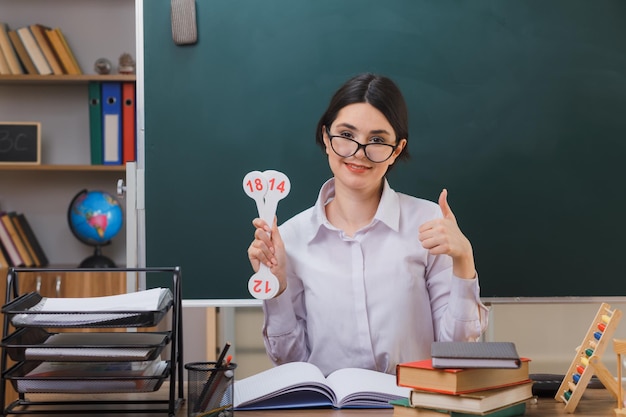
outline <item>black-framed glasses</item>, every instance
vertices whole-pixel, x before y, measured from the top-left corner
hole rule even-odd
[[[361,149],[363,149],[365,156],[371,161],[375,163],[382,163],[390,158],[398,145],[393,145],[381,143],[374,143],[362,144],[350,138],[339,135],[331,135],[330,131],[327,127],[326,131],[329,137],[331,147],[336,154],[341,157],[349,157],[354,155]]]

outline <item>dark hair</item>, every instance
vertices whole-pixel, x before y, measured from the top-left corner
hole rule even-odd
[[[386,77],[369,73],[365,73],[352,77],[338,89],[333,96],[326,110],[318,122],[316,133],[316,143],[325,151],[322,129],[325,125],[328,129],[335,120],[340,110],[348,105],[356,103],[368,103],[380,111],[390,123],[396,134],[396,141],[403,138],[407,140],[407,144],[402,152],[398,157],[398,160],[407,160],[410,156],[408,150],[408,113],[406,103],[400,90],[392,80]]]

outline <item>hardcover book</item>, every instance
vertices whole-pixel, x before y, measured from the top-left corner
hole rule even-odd
[[[27,74],[38,74],[38,72],[24,45],[19,36],[15,30],[9,30],[8,33],[9,37],[22,64]]]
[[[33,24],[29,26],[34,37],[38,45],[50,67],[52,74],[57,75],[62,75],[64,72],[62,67],[48,38],[46,34],[47,27],[43,25],[39,24]]]
[[[25,26],[17,29],[17,32],[26,50],[38,72],[41,75],[48,75],[52,74],[52,70],[49,65],[34,36],[33,35],[29,26]]]
[[[38,266],[43,267],[47,266],[50,263],[37,237],[31,227],[24,213],[18,213],[16,219],[20,225],[22,230],[34,252],[35,255],[39,263]]]
[[[9,232],[5,227],[4,223],[0,220],[0,240],[6,252],[8,259],[12,266],[24,266],[24,263],[17,248],[14,243]],[[0,212],[1,217],[4,212]]]
[[[489,417],[515,417],[525,415],[526,403],[522,402],[495,410],[490,412],[477,414],[452,411],[440,409],[430,409],[418,407],[412,407],[408,399],[402,399],[398,400],[393,400],[390,402],[394,408],[393,417],[469,417],[479,415]]]
[[[426,391],[412,390],[409,398],[411,406],[435,409],[443,409],[452,411],[476,414],[487,413],[514,404],[524,401],[532,397],[532,387],[533,383],[530,381],[526,383],[501,388],[456,395],[450,395]]]
[[[23,74],[23,70],[21,66],[20,62],[9,36],[9,31],[8,26],[5,22],[0,22],[0,54],[3,53],[8,65],[11,74]]]
[[[510,342],[433,342],[431,346],[432,365],[436,368],[472,368],[479,367],[502,368],[520,368],[521,362],[514,343]]]
[[[5,213],[0,213],[0,219],[3,223],[5,228],[10,236],[12,241],[20,256],[25,266],[30,267],[34,266],[34,263],[27,248],[24,243],[13,223],[11,218],[14,213]]]
[[[450,394],[458,394],[478,391],[523,383],[529,381],[529,359],[522,357],[520,368],[433,368],[431,359],[398,364],[396,368],[397,385],[411,388]]]

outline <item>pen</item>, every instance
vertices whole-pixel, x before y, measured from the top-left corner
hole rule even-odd
[[[221,352],[216,362],[215,369],[211,371],[208,379],[204,386],[201,394],[200,394],[198,403],[197,403],[194,411],[198,412],[202,410],[206,410],[209,399],[210,388],[217,374],[217,369],[222,367],[228,351],[231,345],[230,342],[226,342],[224,347]]]

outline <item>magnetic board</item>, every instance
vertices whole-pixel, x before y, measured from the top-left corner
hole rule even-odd
[[[410,107],[410,162],[397,164],[388,179],[396,190],[436,201],[442,187],[449,189],[449,202],[462,228],[473,244],[483,297],[624,296],[623,272],[626,201],[624,162],[626,154],[626,2],[573,0],[511,2],[434,0],[315,0],[224,0],[196,1],[198,43],[179,47],[172,40],[169,0],[152,0],[144,5],[146,239],[147,265],[180,265],[183,273],[183,299],[249,299],[246,284],[252,272],[246,252],[253,235],[254,203],[242,191],[241,180],[251,170],[277,169],[289,176],[293,192],[278,206],[279,223],[314,204],[321,184],[331,176],[324,153],[314,143],[315,126],[333,92],[350,76],[366,71],[384,74],[398,82]]]

